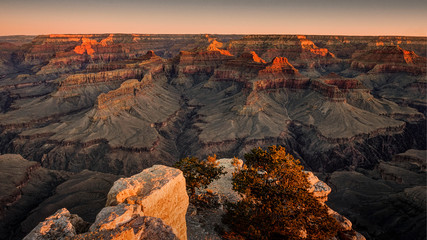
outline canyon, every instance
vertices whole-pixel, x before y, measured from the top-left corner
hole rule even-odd
[[[214,154],[222,158],[242,157],[251,149],[258,146],[283,145],[296,157],[300,159],[306,170],[311,171],[333,188],[327,204],[354,222],[354,228],[368,239],[387,239],[387,231],[400,226],[384,220],[388,215],[397,222],[409,217],[406,213],[413,213],[420,224],[413,228],[407,225],[395,231],[401,239],[425,239],[425,210],[419,202],[425,201],[426,152],[418,152],[426,149],[426,68],[427,37],[369,36],[231,35],[82,34],[78,35],[52,34],[30,37],[0,37],[0,154],[19,154],[31,163],[23,163],[13,157],[1,162],[1,169],[14,169],[23,176],[11,184],[26,186],[1,199],[0,216],[11,220],[0,229],[6,239],[22,237],[32,229],[22,229],[24,221],[38,223],[61,208],[50,209],[49,202],[67,202],[67,195],[91,195],[93,187],[99,186],[101,192],[79,207],[67,210],[90,222],[95,220],[96,213],[88,211],[94,205],[99,206],[114,181],[123,176],[129,177],[155,165],[169,166],[187,155],[202,158]],[[388,210],[373,222],[366,219],[371,211],[381,212],[383,208]],[[353,179],[363,183],[362,187],[348,192],[352,182],[345,179]],[[375,196],[393,204],[374,204]],[[8,171],[1,171],[1,179],[9,179]],[[373,189],[380,186],[382,195],[374,195]],[[396,205],[409,210],[399,214]],[[26,197],[36,194],[37,199],[25,201]]]

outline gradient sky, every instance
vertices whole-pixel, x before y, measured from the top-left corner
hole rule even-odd
[[[364,35],[398,35],[427,36],[427,0],[266,0],[102,0],[0,0],[0,35],[8,35],[25,34],[29,35],[59,33],[210,33],[237,34],[299,34]]]

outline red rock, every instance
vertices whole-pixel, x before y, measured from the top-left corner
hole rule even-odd
[[[275,73],[294,74],[299,74],[298,70],[293,67],[289,62],[287,58],[283,57],[277,57],[273,59],[273,60],[264,70],[260,71],[260,75],[267,74]]]
[[[240,58],[246,59],[250,61],[253,61],[259,63],[266,63],[263,59],[258,56],[254,51],[252,51],[248,53],[247,52],[240,55]]]
[[[333,64],[339,62],[334,55],[325,48],[319,48],[310,40],[304,36],[286,35],[288,36],[272,35],[249,35],[238,40],[234,40],[230,42],[227,48],[233,55],[238,55],[244,52],[254,51],[260,55],[264,59],[270,61],[276,57],[285,57],[291,61],[294,66],[301,67],[312,67],[324,64]]]
[[[365,71],[369,71],[371,70],[375,73],[392,73],[405,72],[416,75],[422,74],[426,74],[426,67],[427,61],[425,57],[419,56],[412,51],[408,51],[398,46],[381,46],[369,50],[364,52],[355,53],[351,64],[351,68],[358,70]]]
[[[275,57],[273,61],[262,70],[258,73],[258,79],[254,83],[254,89],[257,90],[286,88],[303,89],[308,87],[309,79],[301,75],[298,70],[291,65],[286,58],[282,57]]]

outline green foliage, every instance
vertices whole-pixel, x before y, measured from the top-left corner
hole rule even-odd
[[[300,239],[304,236],[308,239],[327,239],[333,237],[339,229],[339,225],[332,217],[327,214],[327,208],[315,199],[308,189],[310,185],[306,175],[302,172],[303,168],[295,158],[282,147],[271,146],[266,151],[259,148],[254,149],[249,153],[245,155],[246,166],[233,175],[233,188],[242,196],[242,200],[236,203],[230,203],[226,206],[228,211],[224,218],[234,231],[249,239]]]
[[[194,157],[187,157],[177,162],[174,166],[182,171],[186,180],[186,184],[187,190],[190,194],[190,198],[196,199],[196,189],[205,188],[213,181],[219,179],[220,175],[224,174],[223,167],[218,167],[219,163],[216,159],[216,155],[212,156],[214,157],[208,156],[206,160],[200,160]]]

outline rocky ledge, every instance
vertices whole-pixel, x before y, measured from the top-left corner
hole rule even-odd
[[[89,223],[82,220],[79,216],[72,214],[65,208],[60,209],[54,214],[37,225],[24,239],[138,239],[162,240],[167,239],[179,239],[183,240],[187,239],[187,232],[185,216],[189,202],[185,186],[185,180],[180,170],[160,165],[155,165],[140,173],[129,178],[122,178],[116,181],[108,194],[107,204],[98,214],[94,223],[89,227]]]

